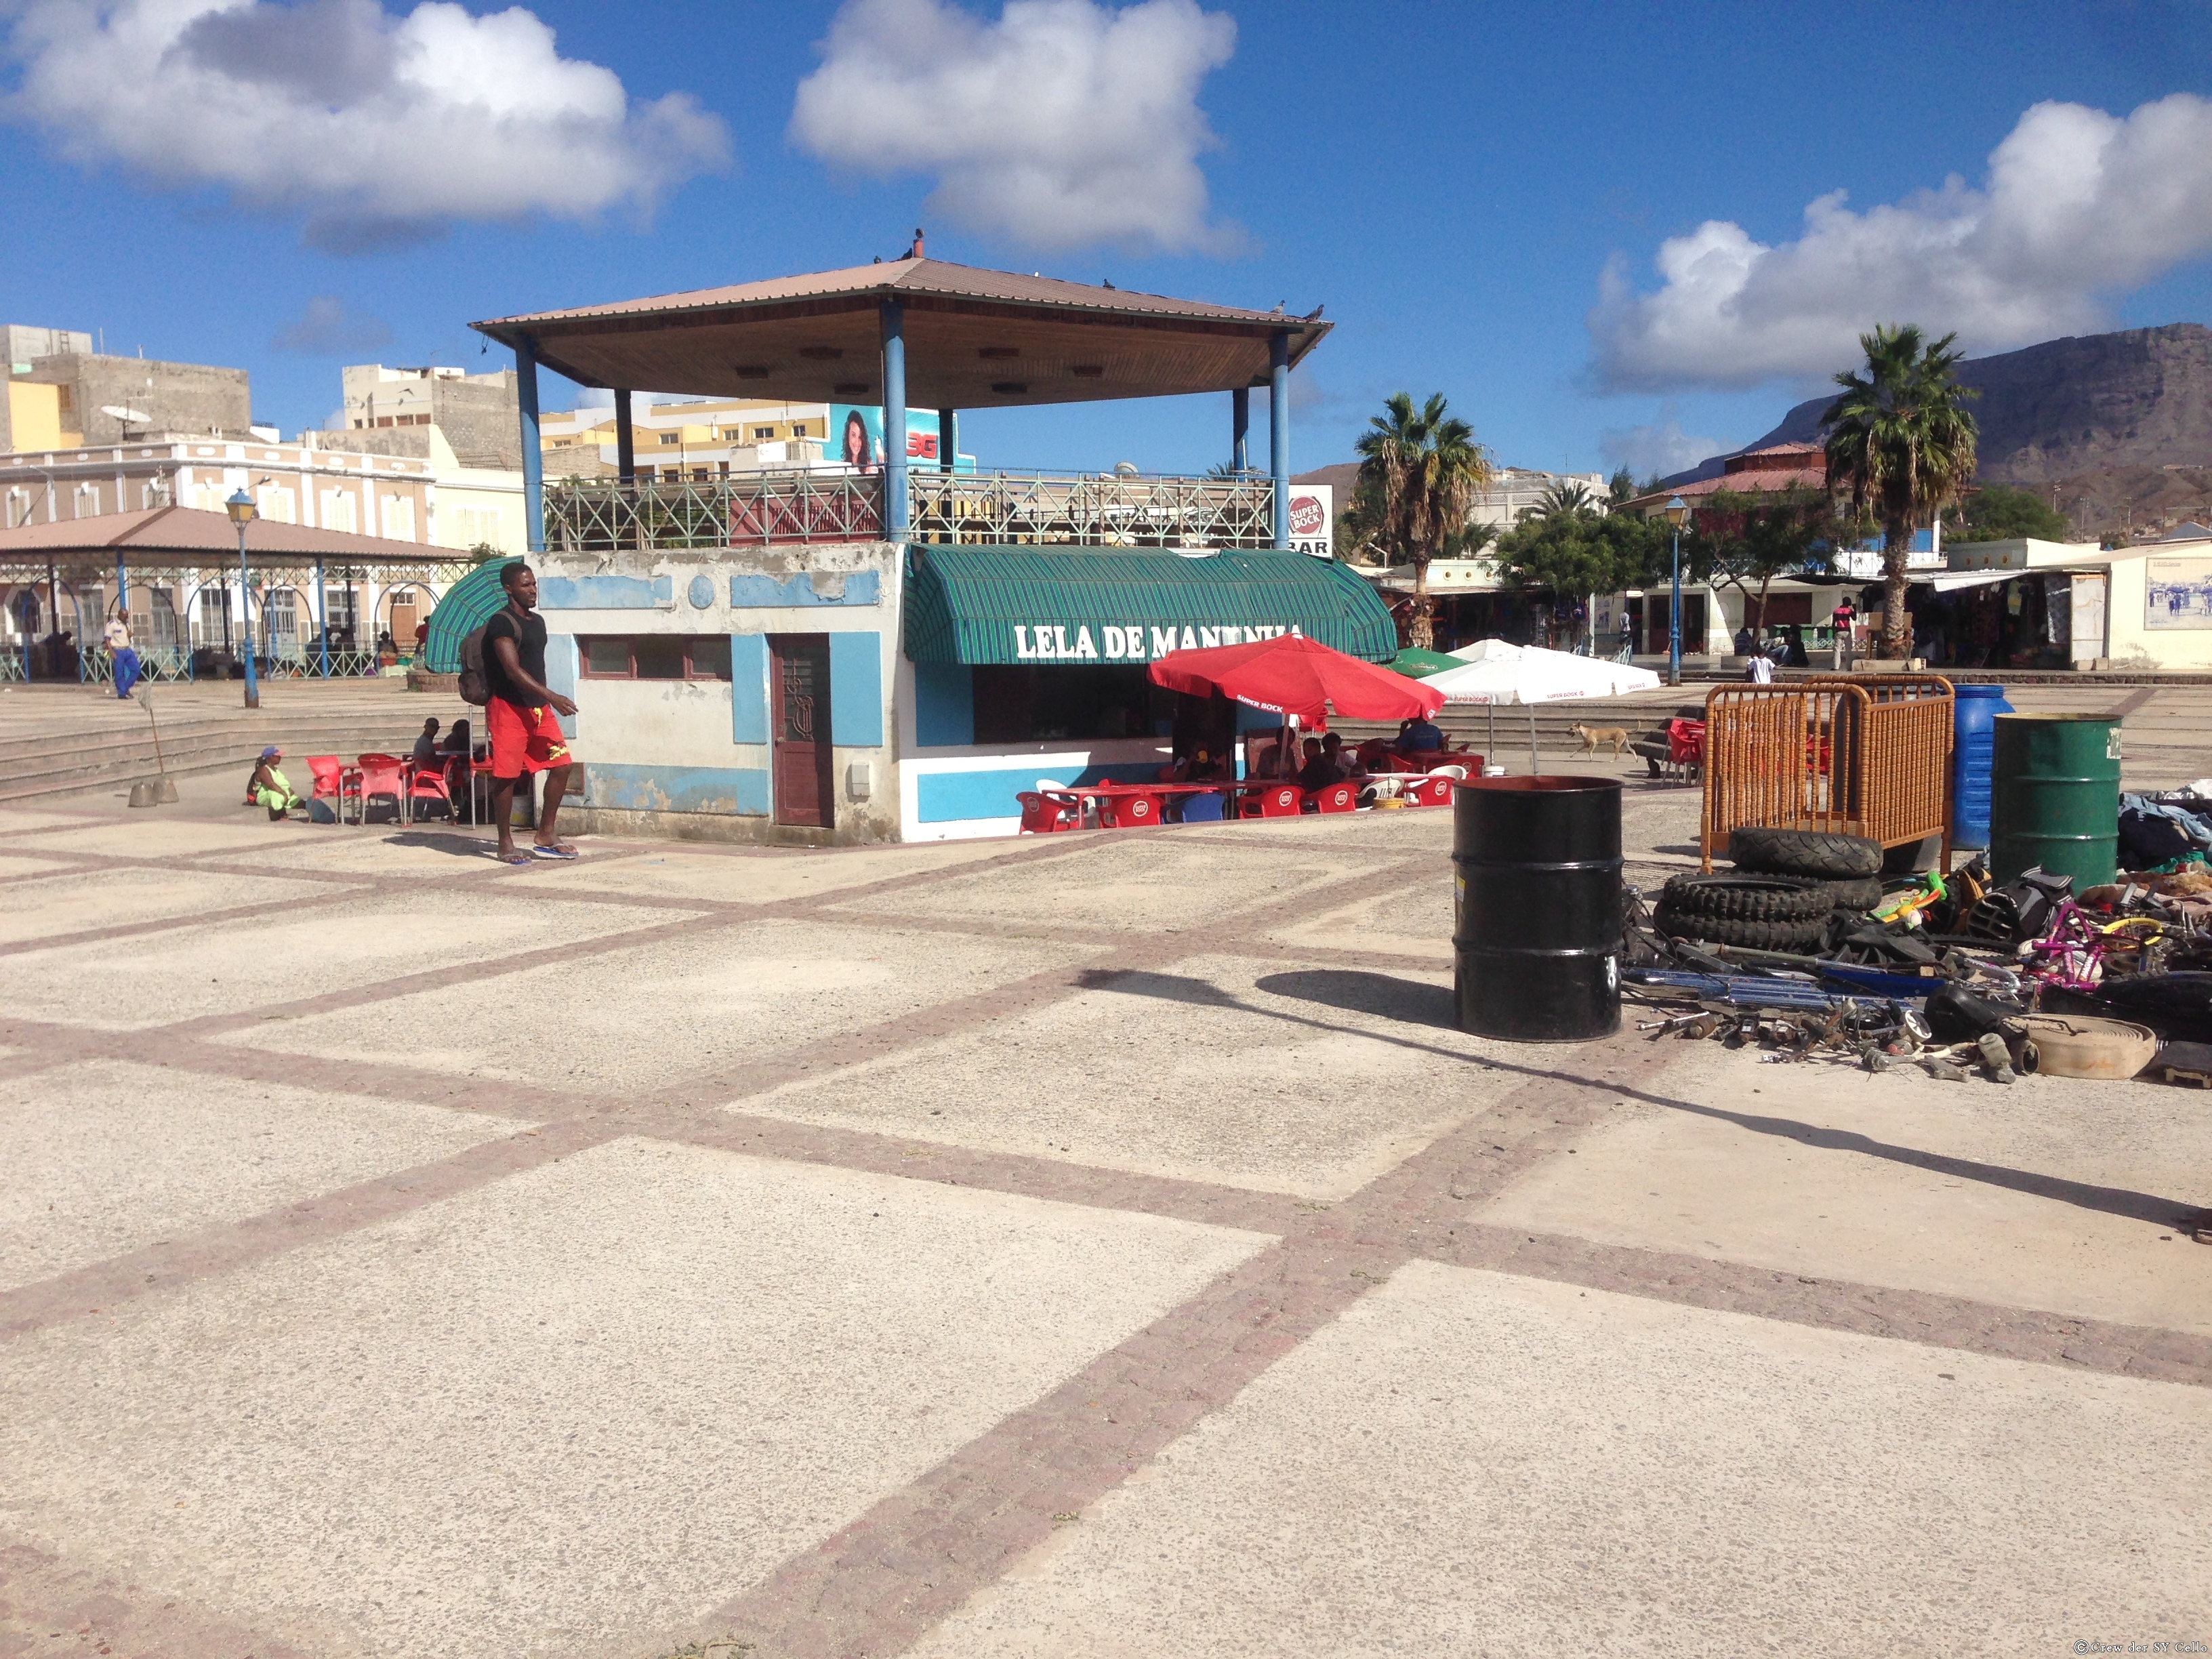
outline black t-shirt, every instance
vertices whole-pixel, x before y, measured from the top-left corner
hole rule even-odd
[[[518,659],[522,670],[539,684],[544,684],[548,629],[543,617],[534,611],[519,617],[511,605],[496,611],[485,625],[482,646],[486,686],[490,695],[518,707],[538,707],[538,699],[513,684],[495,647],[495,641],[503,637],[515,641]]]

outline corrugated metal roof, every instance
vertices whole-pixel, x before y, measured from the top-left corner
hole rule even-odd
[[[1316,326],[1302,318],[1030,275],[972,267],[940,260],[915,258],[552,311],[520,314],[476,323],[472,327],[502,337],[544,324],[742,307],[805,300],[921,295],[1069,308],[1112,314],[1306,327]]]
[[[1243,642],[1292,629],[1370,662],[1388,662],[1399,649],[1395,624],[1373,588],[1341,566],[1306,555],[1279,550],[1230,550],[1195,556],[1170,550],[918,545],[910,550],[905,607],[905,645],[911,660],[964,663],[1142,664],[1168,651]]]

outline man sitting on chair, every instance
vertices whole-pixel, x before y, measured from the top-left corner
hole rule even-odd
[[[1303,746],[1304,761],[1294,778],[1297,785],[1310,795],[1342,781],[1339,769],[1325,750],[1322,739],[1315,737],[1305,738]]]
[[[1425,715],[1419,715],[1403,722],[1397,742],[1399,752],[1410,756],[1442,751],[1445,746],[1443,736],[1440,729]]]

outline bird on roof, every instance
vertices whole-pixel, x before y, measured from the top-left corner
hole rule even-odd
[[[1317,305],[1312,311],[1306,314],[1303,319],[1309,322],[1316,320],[1321,318],[1326,305]]]
[[[1272,313],[1279,315],[1284,313],[1286,307],[1286,301],[1279,301],[1272,309]]]
[[[1112,290],[1115,288],[1109,279],[1102,279],[1102,286],[1108,290]]]

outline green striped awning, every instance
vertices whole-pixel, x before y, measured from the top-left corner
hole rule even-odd
[[[1175,650],[1249,642],[1293,630],[1369,662],[1388,662],[1399,650],[1395,623],[1371,586],[1340,564],[1295,551],[1236,550],[1188,554],[1169,550],[915,544],[909,550],[903,627],[907,654],[913,661],[971,664],[1054,663],[1146,663]]]

